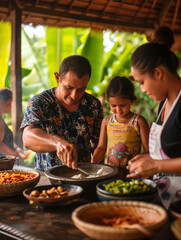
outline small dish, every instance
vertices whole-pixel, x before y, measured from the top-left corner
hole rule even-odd
[[[9,155],[4,155],[6,156],[1,156],[0,159],[0,171],[8,170],[12,170],[16,160],[18,159],[17,157]]]
[[[29,200],[31,204],[35,204],[36,205],[45,207],[49,207],[54,206],[52,207],[58,206],[62,206],[70,204],[71,202],[79,197],[83,191],[83,189],[81,186],[64,184],[61,184],[57,185],[47,185],[39,186],[32,188],[27,189],[23,191],[23,195]],[[57,186],[61,186],[67,191],[67,195],[63,196],[62,196],[59,198],[52,198],[54,197],[48,198],[42,198],[34,197],[30,196],[30,193],[35,190],[42,192],[42,190],[48,190],[52,188],[53,187],[59,187]]]

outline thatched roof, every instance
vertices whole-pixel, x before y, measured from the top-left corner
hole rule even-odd
[[[31,23],[34,25],[43,25],[59,27],[66,27],[70,26],[77,27],[90,27],[102,30],[107,29],[126,31],[131,32],[136,31],[142,33],[151,30],[160,25],[163,25],[171,27],[175,34],[181,35],[181,7],[180,0],[0,0],[0,20],[10,21],[10,14],[15,5],[16,4],[22,11],[22,23],[27,24]]]

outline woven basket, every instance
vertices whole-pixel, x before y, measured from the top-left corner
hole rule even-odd
[[[166,223],[168,218],[165,210],[161,207],[154,204],[144,202],[130,201],[111,201],[109,202],[103,202],[87,204],[76,209],[74,211],[72,214],[72,219],[76,227],[90,237],[97,239],[108,239],[106,240],[117,239],[123,240],[132,239],[144,239],[145,235],[136,229],[130,229],[107,226],[103,225],[102,219],[105,218],[121,217],[128,216],[133,216],[137,217],[139,216],[143,218],[145,222],[152,222],[152,225],[145,226],[153,235]]]
[[[32,170],[7,170],[5,171],[0,171],[2,172],[15,173],[28,174],[32,174],[33,176],[33,178],[28,180],[20,181],[21,182],[10,183],[0,184],[0,197],[5,197],[14,196],[20,194],[26,189],[32,187],[34,187],[38,182],[40,178],[40,176],[39,172]]]

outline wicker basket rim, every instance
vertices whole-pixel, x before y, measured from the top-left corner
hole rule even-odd
[[[40,177],[40,173],[38,171],[34,170],[2,170],[4,171],[0,171],[0,173],[2,172],[15,173],[19,173],[28,174],[26,173],[30,174],[34,174],[35,176],[33,178],[24,180],[22,181],[17,182],[13,183],[6,183],[0,184],[0,188],[2,187],[15,186],[21,184],[29,183],[29,182],[33,181],[38,178]]]
[[[128,229],[113,227],[112,226],[98,225],[91,223],[85,222],[78,218],[77,215],[79,212],[84,211],[87,209],[89,209],[102,206],[102,207],[106,206],[108,207],[112,206],[116,207],[117,204],[120,207],[126,207],[139,208],[137,207],[145,208],[153,210],[157,210],[161,215],[161,218],[159,222],[157,222],[153,225],[145,226],[149,229],[155,230],[154,229],[155,227],[161,224],[163,225],[163,224],[167,222],[168,218],[168,216],[166,212],[162,207],[155,204],[138,201],[108,201],[110,202],[104,201],[106,202],[94,203],[89,203],[79,207],[74,210],[72,214],[72,219],[75,224],[75,225],[79,225],[87,229],[92,230],[94,229],[96,231],[103,230],[101,231],[116,233],[124,233],[129,231],[130,235],[132,233],[136,233],[139,231],[136,229]]]

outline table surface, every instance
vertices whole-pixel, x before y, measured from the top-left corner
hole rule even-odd
[[[71,218],[71,215],[74,209],[83,204],[91,202],[93,200],[81,197],[77,200],[68,205],[64,206],[44,208],[35,206],[36,205],[30,205],[28,200],[22,195],[18,196],[0,199],[0,240],[6,240],[15,239],[19,240],[23,239],[28,240],[56,240],[60,239],[67,240],[89,240],[91,239],[84,234],[75,227]],[[153,240],[158,240],[162,239],[167,240],[176,240],[170,228],[171,219],[161,230],[158,234],[150,239]],[[38,185],[46,185],[50,183],[47,177],[41,175],[40,181]],[[4,234],[5,234],[10,236],[1,235]]]

